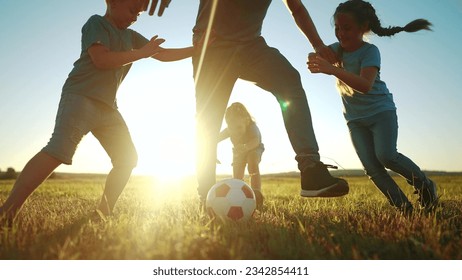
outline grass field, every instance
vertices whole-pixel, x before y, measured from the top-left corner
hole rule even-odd
[[[99,200],[105,180],[101,177],[85,177],[49,179],[29,198],[12,229],[0,229],[0,259],[40,259],[131,260],[162,259],[177,260],[232,259],[239,260],[282,259],[286,260],[305,259],[311,260],[380,259],[462,259],[462,176],[432,176],[432,178],[438,184],[441,206],[433,216],[419,215],[406,219],[394,210],[366,177],[347,177],[350,184],[350,194],[341,198],[300,198],[299,193],[299,178],[263,177],[263,188],[266,199],[263,210],[256,213],[254,219],[244,223],[231,223],[214,222],[200,210],[195,189],[195,181],[191,178],[169,183],[156,181],[148,177],[133,177],[121,197],[116,207],[114,216],[104,221],[90,216]],[[4,179],[0,184],[0,203],[5,200],[14,181]],[[402,179],[396,179],[413,201],[417,198]]]

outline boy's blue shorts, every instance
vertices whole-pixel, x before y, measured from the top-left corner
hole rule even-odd
[[[77,146],[85,135],[90,131],[97,138],[111,159],[113,166],[128,166],[135,167],[137,163],[137,153],[127,126],[119,111],[101,102],[81,95],[73,94],[64,94],[61,98],[56,118],[54,131],[48,143],[41,151],[44,152],[66,164],[72,164],[72,159],[75,153]]]

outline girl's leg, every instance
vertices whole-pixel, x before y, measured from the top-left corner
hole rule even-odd
[[[233,178],[237,179],[244,180],[245,170],[245,168],[247,164],[247,155],[246,153],[238,152],[233,148],[233,164],[232,162],[233,170]]]
[[[427,177],[415,163],[410,159],[397,151],[398,126],[396,112],[394,111],[388,111],[378,114],[370,120],[374,123],[371,127],[374,136],[376,153],[379,161],[386,167],[406,178],[407,182],[420,182],[422,183],[427,181]]]
[[[372,129],[374,134],[375,143],[375,147],[379,161],[386,167],[399,174],[405,178],[409,184],[413,185],[419,197],[419,204],[428,210],[432,210],[436,205],[438,201],[436,186],[412,160],[397,151],[398,125],[396,111],[389,111],[378,114],[373,117],[374,124]]]
[[[39,152],[27,163],[17,179],[6,201],[0,209],[0,217],[3,216],[11,222],[26,200],[32,193],[62,162],[44,152]]]
[[[241,180],[244,180],[245,167],[245,163],[233,163],[233,178]]]
[[[107,112],[105,118],[100,126],[92,131],[94,135],[99,141],[111,159],[113,167],[107,177],[103,194],[99,205],[97,209],[104,215],[111,215],[119,197],[126,185],[131,175],[133,168],[137,165],[138,156],[129,131],[123,118],[117,110],[110,109],[112,110]]]
[[[263,200],[264,200],[261,189],[261,177],[259,169],[259,164],[261,160],[261,154],[253,151],[248,154],[247,159],[247,165],[248,171],[250,178],[250,184],[255,193],[257,205],[257,208],[261,208],[263,204]]]
[[[411,211],[412,206],[406,196],[388,173],[385,168],[376,156],[376,152],[374,144],[375,139],[374,134],[370,131],[368,123],[360,121],[354,121],[348,123],[351,138],[353,145],[360,160],[365,169],[366,173],[376,186],[385,196],[391,205],[395,206],[405,211]]]

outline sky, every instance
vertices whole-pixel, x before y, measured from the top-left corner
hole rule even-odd
[[[368,41],[378,46],[381,52],[382,62],[381,76],[393,94],[398,109],[399,127],[398,151],[415,161],[423,170],[462,171],[462,93],[457,83],[462,79],[460,72],[460,56],[462,16],[462,0],[389,0],[385,1],[371,0],[384,26],[403,25],[417,18],[425,18],[433,23],[433,32],[401,33],[391,38],[381,38],[374,35],[368,36]],[[1,28],[0,63],[3,69],[0,73],[0,171],[12,167],[18,171],[48,142],[52,132],[62,86],[80,52],[81,27],[92,14],[104,14],[106,8],[104,0],[63,1],[59,0],[33,1],[0,0],[0,24]],[[118,92],[119,108],[128,125],[139,154],[139,163],[133,173],[170,178],[194,174],[194,141],[195,111],[194,86],[191,59],[175,62],[161,62],[151,59],[135,62]],[[263,34],[269,45],[278,48],[300,73],[309,103],[322,160],[326,163],[338,165],[341,169],[360,169],[361,165],[352,146],[342,112],[341,101],[332,76],[309,73],[306,67],[306,55],[314,50],[298,28],[281,0],[273,0],[263,26]],[[243,102],[258,123],[266,149],[260,165],[261,174],[296,171],[295,155],[288,140],[276,98],[247,81],[237,81],[230,102]],[[149,38],[156,35],[167,40],[162,47],[185,47],[191,45],[191,35],[199,0],[173,0],[163,17],[151,16],[144,12],[131,28]],[[89,133],[80,144],[71,165],[62,165],[55,171],[81,173],[107,173],[111,168],[110,160],[95,138]],[[332,13],[341,1],[327,0],[303,0],[325,44],[336,42],[333,30]],[[230,140],[219,143],[217,173],[228,174],[232,173]]]

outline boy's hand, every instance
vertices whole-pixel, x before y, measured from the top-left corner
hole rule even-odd
[[[149,15],[153,15],[159,1],[160,0],[144,0],[144,10],[147,10],[147,8],[149,4],[149,2],[151,2],[151,6],[149,10]],[[166,8],[168,7],[171,1],[172,0],[161,0],[158,11],[158,16],[162,16],[165,9]]]
[[[316,53],[310,53],[308,56],[308,63],[307,61],[308,68],[311,72],[312,73],[317,73],[332,74],[332,71],[335,66],[334,66],[326,60]]]
[[[141,48],[140,49],[140,50],[145,58],[150,57],[151,57],[156,54],[163,50],[160,46],[161,44],[165,42],[165,39],[160,38],[159,39],[157,35],[153,37],[152,37],[150,41],[144,46]]]

